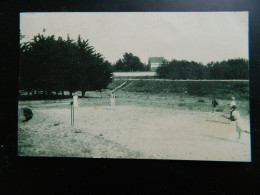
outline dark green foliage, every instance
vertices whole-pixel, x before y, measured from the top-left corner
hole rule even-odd
[[[35,36],[31,42],[23,43],[20,50],[20,65],[19,88],[20,90],[33,91],[31,90],[43,91],[43,95],[53,94],[50,92],[56,92],[56,94],[61,91],[70,91],[70,93],[80,90],[83,96],[86,90],[100,90],[108,85],[111,81],[112,71],[110,62],[105,61],[101,54],[95,52],[93,47],[89,45],[88,40],[84,40],[79,36],[76,42],[68,36],[66,41],[59,37],[56,40],[54,36],[47,37],[40,35]]]
[[[249,99],[249,85],[248,81],[233,81],[235,82],[229,81],[171,81],[149,80],[135,80],[137,81],[132,81],[131,85],[125,87],[125,88],[121,89],[125,91],[136,92],[159,93],[172,93],[182,95],[189,95],[201,97],[207,97],[212,98],[213,95],[217,99],[230,99],[231,96],[235,96],[238,99]],[[115,82],[117,86],[121,83],[125,82],[125,80],[117,80],[113,82],[112,81],[111,85]]]
[[[231,59],[226,61],[218,62],[212,62],[207,64],[207,66],[209,73],[209,77],[213,79],[248,79],[249,77],[249,71],[248,60],[239,58],[237,59]]]
[[[175,60],[170,61],[172,62],[162,64],[161,66],[157,68],[157,73],[160,78],[173,79],[206,79],[207,77],[207,69],[203,64],[192,61],[191,62],[183,60],[179,61]]]
[[[179,61],[173,60],[168,63],[163,64],[157,69],[157,73],[160,78],[173,79],[248,79],[249,72],[248,71],[248,60],[239,58],[237,59],[232,59],[225,61],[218,62],[214,62],[208,63],[205,67],[203,64],[192,61],[191,62],[183,60]]]
[[[113,68],[115,70],[113,71],[124,72],[142,71],[147,71],[149,69],[148,65],[144,65],[140,60],[139,57],[135,56],[131,53],[126,53],[123,55],[123,59],[119,59],[115,64]]]
[[[184,103],[179,103],[178,105],[179,107],[183,107],[187,105]]]

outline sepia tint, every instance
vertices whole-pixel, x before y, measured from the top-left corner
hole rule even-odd
[[[19,77],[18,126],[18,156],[27,156],[136,159],[204,160],[217,161],[251,161],[250,136],[248,38],[248,12],[128,12],[44,13],[20,13],[20,54]]]

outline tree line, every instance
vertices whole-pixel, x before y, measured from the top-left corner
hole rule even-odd
[[[233,59],[226,60],[219,62],[211,62],[205,65],[192,61],[181,60],[179,61],[174,59],[169,62],[166,62],[157,68],[156,72],[160,78],[171,79],[228,79],[249,79],[249,65],[248,60],[241,58]]]
[[[112,73],[117,71],[121,72],[142,71],[149,71],[149,66],[141,62],[139,58],[131,53],[124,53],[123,58],[120,59],[113,65],[105,59],[101,54],[96,52],[93,46],[90,46],[88,40],[82,39],[79,35],[76,41],[67,36],[66,40],[60,37],[56,39],[54,35],[50,36],[46,36],[39,34],[30,41],[23,43],[20,46],[19,89],[25,91],[38,94],[52,94],[53,92],[57,94],[61,92],[64,96],[64,91],[69,91],[70,95],[76,91],[81,91],[83,97],[86,91],[100,91],[105,88],[112,80]],[[169,62],[165,62],[157,69],[157,73],[160,78],[173,79],[248,79],[248,60],[240,58],[217,62],[211,62],[206,65],[192,61],[181,60],[179,61],[174,59]],[[25,38],[20,33],[20,39]]]
[[[205,65],[194,61],[178,60],[173,59],[169,62],[165,62],[156,70],[157,74],[160,78],[173,79],[248,79],[249,75],[249,65],[248,60],[241,58],[233,59],[226,60],[219,62],[211,62]],[[141,62],[139,58],[131,53],[124,53],[123,58],[118,60],[113,66],[113,72],[123,72],[144,71],[149,71],[149,65]]]
[[[54,36],[46,36],[38,34],[30,42],[22,43],[20,46],[20,57],[19,80],[19,89],[34,93],[39,94],[40,92],[45,95],[55,92],[57,94],[61,92],[64,96],[64,91],[69,91],[70,95],[76,91],[81,91],[83,97],[86,91],[97,90],[101,91],[101,89],[106,88],[108,84],[112,81],[112,66],[110,62],[106,61],[102,55],[94,50],[94,47],[90,46],[88,40],[82,39],[79,34],[77,41],[72,40],[68,35],[66,41],[59,36],[56,40]],[[20,34],[20,39],[24,38]]]

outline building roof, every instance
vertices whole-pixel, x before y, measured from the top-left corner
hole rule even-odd
[[[167,61],[163,58],[165,57],[149,57],[148,62],[149,63],[162,63],[163,61]]]

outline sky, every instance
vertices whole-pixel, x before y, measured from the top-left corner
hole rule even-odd
[[[33,37],[39,33],[47,36],[51,35],[60,36],[66,39],[68,33],[71,39],[77,40],[79,34],[84,40],[88,40],[90,45],[94,47],[97,52],[102,54],[106,60],[112,63],[123,57],[124,52],[132,53],[140,58],[143,63],[147,63],[149,57],[163,57],[168,60],[184,60],[200,62],[204,64],[213,61],[219,61],[236,58],[243,58],[248,59],[248,12],[37,12],[33,13],[20,13],[20,27],[21,33],[26,37],[20,42],[30,41]]]

